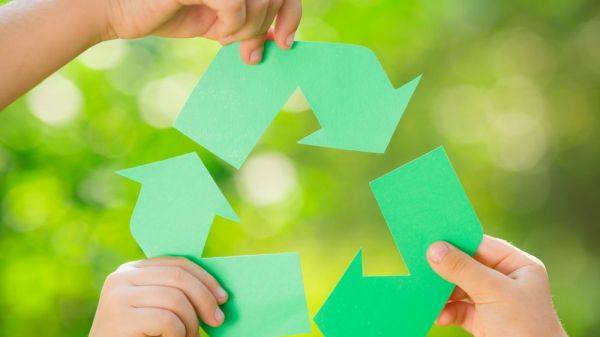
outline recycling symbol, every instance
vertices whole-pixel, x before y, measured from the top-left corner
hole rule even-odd
[[[238,58],[239,44],[223,47],[196,86],[174,124],[175,128],[238,170],[289,97],[300,87],[322,128],[298,142],[302,144],[345,150],[384,153],[399,122],[420,80],[420,76],[397,89],[393,87],[374,53],[365,47],[341,44],[297,42],[289,52],[278,49],[273,42],[266,42],[263,62],[255,66],[247,66]],[[474,253],[483,236],[480,224],[444,150],[440,147],[405,165],[372,181],[370,186],[396,245],[409,269],[410,276],[363,276],[362,251],[358,251],[338,283],[313,319],[325,337],[392,336],[424,337],[449,297],[454,286],[435,274],[426,261],[426,247],[438,240],[447,240],[470,254]],[[310,333],[311,329],[298,253],[290,253],[204,258],[202,254],[214,217],[221,216],[240,223],[240,220],[197,154],[191,153],[124,170],[118,172],[142,185],[131,219],[131,233],[147,257],[170,255],[187,257],[215,276],[231,295],[223,309],[226,319],[221,327],[202,326],[210,337],[274,337]]]

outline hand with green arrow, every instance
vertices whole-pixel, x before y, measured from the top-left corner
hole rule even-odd
[[[466,254],[447,242],[436,242],[429,248],[427,256],[433,270],[446,280],[457,285],[449,300],[435,322],[441,326],[460,326],[475,337],[531,336],[568,337],[554,309],[548,276],[545,266],[539,259],[517,248],[506,241],[488,236],[485,236],[474,258]]]
[[[202,258],[203,249],[214,217],[219,215],[235,221],[240,221],[197,155],[192,153],[121,171],[120,174],[143,184],[131,220],[131,232],[147,257],[170,256],[180,256],[188,258],[216,277],[229,294],[229,299],[222,307],[225,319],[222,325],[200,323],[211,337],[243,336],[248,337],[273,337],[310,332],[309,322],[298,254],[290,253],[208,258]]]
[[[425,336],[452,292],[453,285],[440,277],[431,269],[426,258],[427,249],[433,243],[440,240],[451,242],[472,255],[479,245],[483,234],[479,222],[443,149],[439,148],[371,182],[371,187],[393,238],[410,272],[408,276],[371,277],[363,275],[361,250],[356,256],[337,285],[315,317],[315,321],[326,337],[390,336],[421,337]]]
[[[162,257],[158,258],[131,262],[124,264],[108,276],[104,284],[89,337],[110,337],[114,336],[127,337],[152,336],[177,337],[199,337],[198,332],[199,320],[211,326],[220,326],[226,318],[219,306],[227,301],[228,295],[214,278],[199,266],[184,258]]]

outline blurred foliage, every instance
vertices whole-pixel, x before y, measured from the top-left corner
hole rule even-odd
[[[444,144],[487,233],[507,239],[542,259],[549,268],[557,309],[571,336],[593,336],[600,328],[600,269],[597,264],[600,210],[600,138],[593,136],[599,131],[600,81],[600,1],[558,0],[541,1],[325,0],[306,2],[299,39],[361,44],[372,48],[380,58],[394,85],[398,86],[424,72],[423,79],[385,155],[362,154],[302,146],[294,143],[319,126],[300,95],[294,96],[270,128],[246,165],[237,172],[168,126],[217,51],[218,44],[198,39],[172,40],[153,38],[131,41],[113,41],[96,46],[0,113],[0,336],[83,336],[88,332],[104,277],[122,263],[144,257],[129,234],[128,221],[140,187],[114,174],[115,170],[197,150],[240,216],[242,224],[216,219],[206,251],[211,256],[300,251],[310,310],[314,315],[359,247],[364,246],[368,274],[406,273],[366,182],[430,150]],[[433,329],[430,336],[465,336],[457,329]]]

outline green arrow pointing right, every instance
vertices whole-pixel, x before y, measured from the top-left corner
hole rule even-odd
[[[453,285],[440,278],[429,266],[426,257],[427,248],[435,241],[445,240],[471,254],[475,252],[483,236],[480,224],[443,149],[439,148],[416,160],[371,182],[371,187],[393,237],[410,271],[410,276],[364,277],[362,267],[362,252],[358,253],[338,284],[316,316],[315,321],[326,337],[382,336],[424,337],[453,290]]]

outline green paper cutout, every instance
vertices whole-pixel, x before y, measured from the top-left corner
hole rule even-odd
[[[191,259],[211,272],[229,292],[230,298],[223,308],[226,318],[222,326],[215,328],[202,325],[211,337],[273,337],[311,332],[298,254],[293,253],[211,258],[200,258],[215,215],[219,215],[235,221],[240,221],[196,153],[191,153],[117,172],[143,185],[131,218],[131,232],[147,257],[166,256],[183,256]]]
[[[251,66],[244,64],[239,57],[239,44],[233,44],[222,48],[197,85],[175,122],[174,127],[187,136],[236,168],[242,165],[266,129],[296,88],[300,87],[311,106],[322,128],[301,140],[301,144],[367,152],[383,153],[419,81],[419,76],[398,89],[394,88],[374,53],[366,47],[352,45],[310,42],[296,42],[290,51],[280,50],[271,40],[265,44],[264,58],[262,64]]]
[[[234,221],[240,221],[239,219],[199,158],[194,152],[184,155],[124,170],[117,172],[122,175],[143,185],[131,218],[131,230],[132,234],[146,255],[151,256],[167,255],[176,253],[181,255],[198,256],[203,252],[206,240],[215,215],[219,215]]]
[[[440,278],[430,267],[426,259],[427,248],[435,241],[443,240],[451,243],[470,254],[474,254],[483,237],[482,228],[443,148],[439,148],[371,182],[370,185],[396,244],[410,272],[410,276],[383,276],[379,277],[363,276],[361,250],[356,256],[337,285],[315,317],[315,321],[326,337],[385,336],[425,337],[455,286]]]
[[[209,258],[196,260],[198,264],[202,266],[219,280],[223,284],[230,295],[228,302],[222,306],[226,319],[223,326],[215,328],[202,324],[203,329],[207,332],[210,337],[244,336],[257,337],[275,337],[307,333],[311,332],[300,266],[300,259],[298,253],[283,253],[278,254]]]

